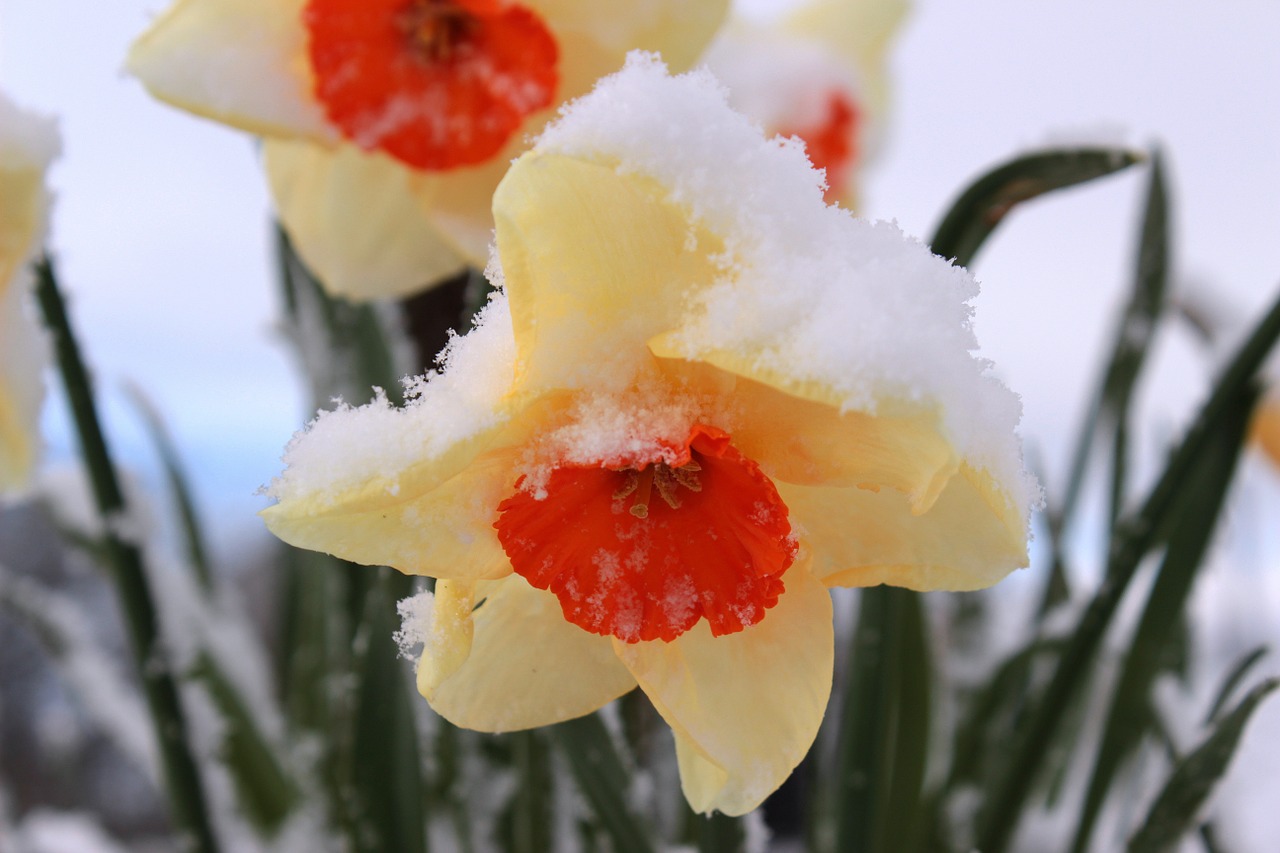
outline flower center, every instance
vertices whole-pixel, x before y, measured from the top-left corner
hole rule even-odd
[[[782,136],[796,136],[804,140],[807,154],[815,167],[825,169],[828,186],[825,196],[827,203],[835,202],[848,188],[859,153],[857,146],[857,132],[860,117],[858,107],[846,91],[832,90],[828,95],[823,113],[818,121],[801,127],[790,127],[778,129]]]
[[[554,470],[539,496],[519,489],[499,505],[498,536],[515,571],[536,587],[556,593],[566,619],[586,630],[631,642],[675,639],[705,617],[714,636],[737,632],[760,621],[784,589],[782,575],[794,561],[796,550],[785,505],[773,485],[754,462],[734,449],[726,432],[697,424],[673,462],[656,460],[621,470],[567,464]]]
[[[380,150],[419,170],[442,170],[481,163],[495,156],[519,129],[527,115],[552,104],[558,80],[558,46],[542,18],[525,7],[500,0],[309,0],[302,16],[309,35],[308,52],[315,80],[315,94],[330,121],[350,140],[366,150]]]

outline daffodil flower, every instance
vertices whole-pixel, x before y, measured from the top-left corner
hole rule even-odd
[[[468,263],[483,266],[492,236],[491,197],[506,168],[562,102],[587,92],[596,79],[619,68],[628,49],[660,50],[674,66],[686,67],[697,58],[723,20],[728,0],[671,0],[618,4],[587,0],[183,0],[178,0],[133,44],[127,66],[158,99],[264,137],[265,167],[278,214],[299,252],[331,292],[355,299],[405,295],[459,271]]]
[[[38,414],[43,395],[41,372],[47,360],[47,347],[30,310],[31,273],[28,265],[41,246],[46,228],[49,198],[45,183],[45,170],[60,148],[54,121],[21,110],[0,93],[0,298],[0,493],[24,486],[36,459]]]
[[[827,705],[834,661],[830,586],[898,585],[920,590],[984,588],[1026,562],[1028,513],[1038,491],[1023,470],[1017,438],[1018,401],[974,355],[968,300],[977,292],[973,278],[886,223],[866,223],[823,201],[822,180],[795,141],[766,140],[705,70],[672,78],[656,58],[639,54],[566,112],[511,169],[495,195],[496,251],[488,272],[501,287],[472,331],[446,348],[441,372],[412,381],[404,409],[381,402],[324,413],[290,444],[265,517],[272,532],[292,544],[438,579],[417,686],[437,712],[460,726],[498,732],[546,725],[591,712],[638,685],[674,730],[684,793],[695,810],[745,814],[781,783],[810,748]]]
[[[725,27],[705,55],[706,65],[729,87],[731,105],[761,123],[768,134],[800,137],[813,164],[826,172],[826,200],[856,209],[858,172],[875,154],[887,113],[886,54],[892,38],[907,13],[907,0],[810,0],[777,21],[766,25],[740,19]]]

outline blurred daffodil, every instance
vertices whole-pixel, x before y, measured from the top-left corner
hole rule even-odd
[[[658,50],[679,68],[693,63],[722,22],[728,0],[677,0],[620,4],[583,0],[178,0],[133,44],[127,66],[160,100],[265,137],[265,166],[278,213],[297,250],[333,293],[356,299],[404,295],[485,260],[492,237],[491,196],[506,169],[561,102],[585,93],[599,76],[618,70],[630,48]]]
[[[725,103],[723,91],[706,71],[672,78],[654,57],[639,55],[570,109],[512,167],[493,199],[498,239],[489,275],[502,286],[470,334],[452,341],[441,372],[410,383],[411,402],[400,410],[382,401],[323,414],[289,446],[265,519],[273,532],[295,545],[438,578],[418,688],[438,712],[458,725],[488,731],[523,729],[579,717],[639,685],[674,730],[683,789],[695,810],[745,814],[781,784],[812,744],[828,701],[834,660],[830,586],[898,585],[921,590],[979,588],[1026,563],[1027,515],[1037,489],[1023,471],[1016,435],[1019,403],[974,357],[967,302],[977,291],[972,278],[889,225],[862,222],[823,202],[821,180],[795,143],[771,141]]]
[[[1276,467],[1280,467],[1280,390],[1273,386],[1259,403],[1255,411],[1251,428],[1251,438]]]
[[[23,487],[35,461],[38,439],[35,431],[44,389],[40,373],[47,359],[47,348],[30,310],[31,271],[28,266],[43,242],[50,199],[45,184],[45,170],[60,146],[53,121],[21,110],[0,93],[0,492]]]
[[[813,165],[826,171],[826,199],[852,209],[856,207],[859,171],[875,154],[887,113],[886,55],[894,35],[908,11],[907,0],[808,0],[778,21],[760,25],[741,18],[725,28],[706,54],[706,64],[730,89],[730,104],[762,124],[767,133],[798,137],[804,141]]]

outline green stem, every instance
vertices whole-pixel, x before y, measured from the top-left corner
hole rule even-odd
[[[57,359],[99,515],[103,523],[104,549],[110,566],[158,744],[164,780],[176,828],[183,836],[188,850],[211,853],[218,850],[208,813],[202,781],[187,740],[187,729],[171,659],[159,635],[155,604],[146,578],[142,555],[137,546],[122,539],[112,525],[125,514],[126,506],[97,414],[91,384],[74,337],[50,258],[44,257],[36,263],[37,297],[47,325],[53,337]]]

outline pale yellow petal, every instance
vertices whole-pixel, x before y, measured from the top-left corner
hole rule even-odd
[[[466,661],[470,654],[474,636],[474,621],[471,614],[475,604],[477,583],[472,581],[437,580],[433,594],[429,633],[424,638],[424,648],[418,664],[416,680],[419,691],[429,697],[444,680],[455,673]]]
[[[703,363],[664,359],[659,363],[672,380],[696,393],[725,400],[724,420],[717,425],[731,433],[735,447],[757,463],[772,480],[791,484],[852,487],[868,490],[892,489],[906,496],[914,513],[926,512],[958,469],[960,463],[953,447],[944,439],[934,410],[920,406],[886,404],[875,416],[859,411],[842,412],[834,405],[791,395],[775,387]]]
[[[455,252],[472,265],[482,269],[487,262],[490,247],[494,240],[494,226],[492,209],[495,190],[510,167],[511,161],[527,148],[526,134],[522,132],[511,140],[499,155],[477,166],[462,167],[442,172],[414,172],[409,180],[422,214],[449,243]],[[537,130],[553,112],[546,111],[530,118],[525,128]]]
[[[482,731],[503,732],[548,725],[588,714],[633,688],[636,682],[617,658],[609,638],[589,633],[565,620],[555,595],[533,588],[522,578],[514,575],[496,585],[473,614],[474,635],[466,661],[435,686],[422,691],[434,709],[453,724]]]
[[[327,492],[283,500],[261,512],[270,531],[283,540],[298,547],[325,552],[362,565],[389,565],[403,572],[443,578],[472,579],[504,575],[511,571],[492,525],[497,516],[495,507],[514,490],[516,449],[502,439],[505,430],[497,429],[455,446],[440,457],[424,460],[392,477],[373,477],[360,486],[335,493]]]
[[[666,190],[654,180],[635,175],[620,175],[614,168],[561,155],[530,153],[518,160],[500,186],[494,200],[500,258],[509,289],[519,362],[519,382],[529,389],[590,387],[607,391],[611,383],[628,382],[647,355],[645,342],[656,334],[676,326],[689,294],[713,281],[717,273],[710,258],[721,248],[717,239],[690,224],[688,213],[666,200]]]
[[[5,377],[0,376],[0,493],[19,488],[25,483],[34,463],[35,455],[33,425],[24,408],[18,406],[5,381]]]
[[[855,488],[808,487],[777,483],[779,493],[790,510],[793,527],[812,556],[814,574],[831,586],[869,586],[883,583],[918,590],[973,590],[993,585],[1013,570],[1028,565],[1026,524],[1021,509],[1013,506],[989,476],[962,464],[927,512],[915,513],[906,495],[887,489],[876,492]]]
[[[561,50],[562,101],[587,92],[599,77],[620,70],[627,52],[638,49],[660,53],[673,72],[683,71],[695,63],[726,18],[729,0],[647,0],[618,5],[592,0],[529,0],[530,7],[539,12],[555,34]]]
[[[831,686],[833,659],[832,607],[828,592],[799,562],[783,577],[787,589],[761,622],[736,634],[713,638],[705,620],[674,641],[628,644],[614,640],[615,649],[676,735],[683,789],[691,807],[700,813],[715,810],[738,816],[755,808],[786,779],[811,746],[826,709]]]
[[[4,199],[0,207],[0,296],[6,291],[16,276],[18,269],[28,262],[33,251],[37,248],[34,244],[43,230],[47,212],[47,202],[43,172],[38,169],[0,167],[0,198]]]
[[[460,272],[467,264],[426,218],[411,188],[409,170],[380,154],[367,154],[348,144],[330,148],[299,141],[266,140],[263,159],[278,213],[298,253],[331,294],[354,300],[402,297]]]
[[[301,16],[306,0],[178,0],[133,43],[125,67],[157,98],[185,110],[256,134],[306,138],[321,142],[335,142],[338,138],[313,96],[313,79],[306,51],[306,36]]]

